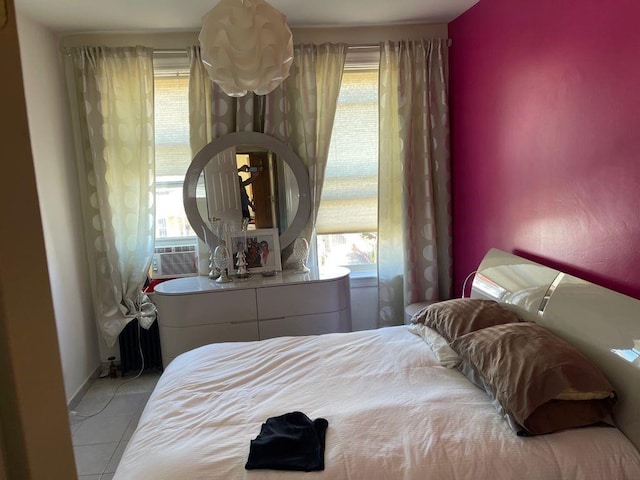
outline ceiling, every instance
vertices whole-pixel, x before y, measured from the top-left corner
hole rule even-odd
[[[142,31],[155,32],[200,30],[202,16],[217,4],[215,0],[15,0],[16,10],[60,33],[75,33],[95,31]],[[475,4],[478,0],[272,0],[268,2],[285,14],[290,27],[364,26],[417,23],[448,23]]]

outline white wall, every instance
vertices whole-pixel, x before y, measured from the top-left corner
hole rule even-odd
[[[73,398],[100,366],[97,333],[94,319],[87,265],[84,252],[81,215],[72,128],[68,108],[63,66],[57,36],[46,28],[18,12],[18,29],[28,117],[38,194],[41,213],[49,274],[57,328],[67,402]],[[37,291],[32,295],[37,302]]]

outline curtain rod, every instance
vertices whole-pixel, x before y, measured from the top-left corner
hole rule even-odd
[[[169,55],[184,54],[186,55],[188,47],[184,49],[154,49],[154,54],[165,55]],[[354,49],[366,49],[375,48],[379,47],[379,44],[348,44],[347,47]]]
[[[154,54],[165,55],[187,54],[187,48],[183,49],[154,49]],[[367,49],[376,48],[380,46],[380,44],[347,44],[347,47],[353,49]],[[447,39],[447,45],[450,47],[452,43],[452,39]]]
[[[187,51],[188,47],[181,49],[153,49],[153,53],[159,55],[187,55]],[[380,44],[347,44],[347,47],[351,49],[367,49],[376,48],[380,46]],[[66,55],[70,55],[70,51],[72,47],[65,47],[63,50]],[[452,39],[448,39],[446,44],[450,47],[452,43]]]

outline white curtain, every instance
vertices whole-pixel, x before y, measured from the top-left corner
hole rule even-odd
[[[300,235],[312,243],[320,200],[337,103],[347,51],[347,44],[325,44],[318,45],[299,45],[294,47],[294,60],[289,77],[284,84],[284,89],[285,101],[271,102],[273,115],[268,115],[264,132],[276,137],[289,144],[300,157],[308,169],[311,194],[311,212],[309,220]]]
[[[405,306],[418,301],[433,301],[449,298],[451,290],[451,251],[449,117],[448,108],[448,39],[433,39],[420,41],[386,42],[381,44],[379,92],[380,106],[378,245],[379,314],[378,325],[385,326],[403,323]]]
[[[70,72],[73,86],[72,104],[76,107],[73,113],[79,130],[78,167],[86,246],[96,318],[101,336],[109,347],[114,345],[120,332],[131,319],[138,318],[142,327],[149,328],[155,318],[155,309],[142,292],[152,257],[154,245],[154,201],[155,189],[154,144],[153,53],[151,49],[140,47],[111,48],[103,47],[81,47],[68,50],[71,60]]]
[[[294,61],[288,78],[272,92],[262,97],[251,93],[239,98],[228,97],[217,85],[210,82],[202,65],[198,46],[190,48],[191,68],[190,102],[191,142],[194,155],[213,138],[237,131],[256,131],[276,137],[291,147],[302,160],[308,168],[311,192],[312,213],[306,226],[301,235],[311,242],[320,199],[333,123],[347,49],[346,44],[327,44],[318,45],[298,45],[294,47]]]
[[[239,229],[241,225],[240,220],[241,216],[240,193],[237,177],[235,152],[226,151],[218,155],[205,166],[203,183],[207,194],[206,202],[200,206],[201,214],[205,220],[208,216],[207,211],[215,211],[217,217],[222,220],[227,228],[233,230]],[[194,46],[187,49],[190,60],[189,93],[189,121],[190,143],[192,158],[214,138],[220,136],[220,128],[227,134],[225,124],[212,124],[212,98],[213,92],[211,80],[202,63],[199,47]],[[214,191],[212,186],[216,183],[228,185],[234,191],[228,192]],[[225,177],[227,181],[221,183],[214,181],[215,176],[219,181]],[[221,108],[217,100],[216,110]],[[208,248],[215,247],[212,241]],[[235,225],[233,219],[237,219]]]
[[[190,64],[189,89],[189,117],[190,143],[192,154],[192,158],[206,145],[212,140],[211,107],[212,109],[211,99],[212,91],[210,78],[202,63],[200,47],[193,46],[188,49]]]

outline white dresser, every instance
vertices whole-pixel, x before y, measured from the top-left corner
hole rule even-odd
[[[173,358],[186,351],[211,343],[231,341],[250,341],[282,336],[308,335],[351,331],[349,270],[345,268],[333,268],[314,273],[301,274],[288,271],[278,273],[272,277],[263,277],[259,274],[253,274],[248,280],[235,280],[230,283],[220,284],[204,276],[188,277],[167,281],[156,286],[154,300],[158,310],[158,321],[163,363],[165,368]]]

